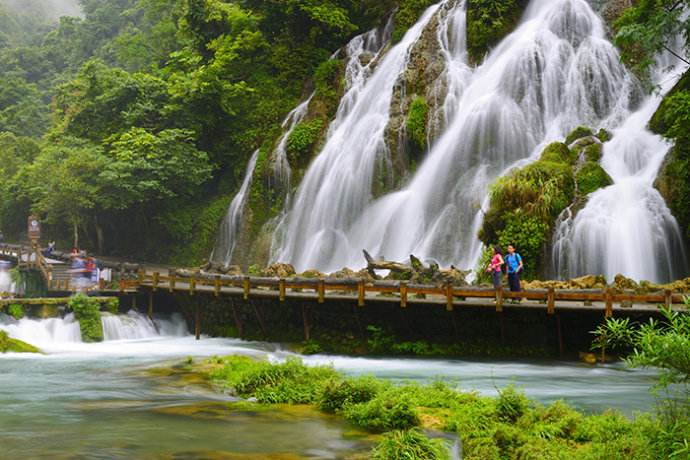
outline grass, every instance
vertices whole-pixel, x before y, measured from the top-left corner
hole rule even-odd
[[[455,433],[462,439],[464,460],[534,459],[596,460],[639,459],[681,459],[690,434],[690,423],[685,422],[669,427],[660,419],[645,414],[629,419],[614,411],[586,416],[561,400],[545,406],[529,399],[518,389],[513,386],[500,390],[498,397],[486,397],[473,392],[459,392],[443,383],[397,385],[372,377],[346,377],[328,366],[307,367],[298,359],[290,359],[283,363],[275,364],[246,357],[231,356],[207,361],[201,368],[214,384],[237,396],[256,399],[258,404],[309,404],[341,417],[360,428],[383,435],[371,454],[374,459],[447,459],[449,445],[443,441],[429,439],[422,430],[433,430]]]

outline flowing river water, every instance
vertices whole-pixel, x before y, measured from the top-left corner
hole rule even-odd
[[[180,380],[150,369],[185,361],[189,357],[196,359],[217,355],[243,354],[279,361],[293,354],[274,344],[244,342],[239,340],[203,338],[196,342],[179,316],[151,323],[145,316],[132,312],[127,315],[106,315],[103,319],[106,341],[95,345],[80,342],[77,323],[71,318],[40,320],[24,319],[17,321],[0,313],[0,329],[39,346],[46,353],[41,355],[0,354],[0,459],[76,458],[85,459],[175,458],[306,458],[321,459],[342,458],[368,451],[372,445],[362,433],[338,419],[302,408],[268,411],[231,410],[228,405],[234,398],[217,392],[200,382]],[[308,365],[331,364],[337,369],[352,375],[369,374],[396,381],[427,381],[441,379],[458,388],[491,394],[511,383],[523,388],[527,395],[541,402],[564,399],[582,410],[598,412],[613,407],[631,415],[634,411],[651,409],[654,401],[648,390],[653,376],[650,372],[628,370],[619,365],[596,366],[556,361],[476,361],[404,358],[368,358],[314,355],[303,358]]]

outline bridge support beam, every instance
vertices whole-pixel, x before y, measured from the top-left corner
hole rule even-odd
[[[198,302],[195,306],[195,336],[196,340],[200,340],[200,332],[201,334],[200,328],[201,314],[199,304],[198,306]]]

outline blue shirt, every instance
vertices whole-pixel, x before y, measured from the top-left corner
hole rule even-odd
[[[519,268],[520,263],[522,260],[521,256],[517,253],[512,254],[507,254],[505,257],[505,261],[508,269],[508,273],[511,274],[517,273]]]

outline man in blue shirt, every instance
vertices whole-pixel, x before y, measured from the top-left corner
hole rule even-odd
[[[514,244],[510,244],[507,249],[508,253],[505,257],[505,262],[507,267],[507,271],[510,290],[512,292],[521,292],[520,275],[523,269],[523,262],[521,256],[515,250]]]

